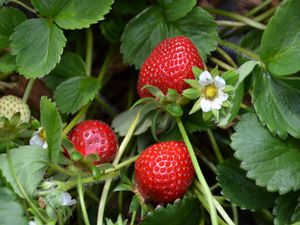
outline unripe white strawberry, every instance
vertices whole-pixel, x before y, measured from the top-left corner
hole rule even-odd
[[[24,123],[29,123],[31,114],[28,105],[21,99],[12,95],[8,95],[1,98],[0,99],[0,117],[5,117],[9,120],[12,118],[15,113],[20,112],[20,119],[18,125]],[[2,126],[0,122],[0,127],[4,126],[3,125]]]

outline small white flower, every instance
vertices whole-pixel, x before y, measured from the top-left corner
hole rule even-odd
[[[216,78],[212,78],[211,74],[207,71],[205,71],[200,74],[199,81],[201,88],[202,92],[202,96],[200,101],[200,105],[203,111],[204,112],[208,112],[214,110],[220,110],[224,101],[228,100],[228,95],[224,91],[226,84],[225,80],[222,77],[218,76],[214,77]]]
[[[28,225],[38,225],[33,221],[29,221]]]
[[[41,147],[45,149],[49,146],[48,145],[46,141],[46,137],[44,128],[41,127],[37,130],[39,131],[34,132],[34,133],[33,137],[29,140],[30,145],[36,145]]]
[[[62,195],[61,202],[62,200],[62,205],[65,206],[71,206],[75,204],[76,204],[76,200],[74,198],[73,200],[71,196],[68,192],[64,192]]]

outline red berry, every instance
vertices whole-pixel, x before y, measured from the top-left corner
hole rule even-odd
[[[116,154],[118,147],[117,139],[115,134],[108,124],[103,122],[95,120],[88,120],[80,123],[75,126],[68,136],[69,140],[74,144],[75,149],[83,155],[86,156],[90,154],[96,154],[100,157],[99,161],[95,162],[95,164],[106,163],[111,162],[114,158]]]
[[[180,95],[181,92],[189,87],[185,82],[184,79],[194,79],[194,76],[192,72],[192,67],[196,66],[203,69],[203,63],[201,58],[196,48],[190,39],[183,36],[177,36],[177,37],[165,39],[158,44],[147,58],[142,66],[140,70],[138,83],[137,87],[140,98],[152,96],[147,90],[141,90],[146,85],[151,85],[159,88],[165,95],[169,88],[176,90]]]
[[[183,196],[192,182],[194,175],[194,169],[188,152],[184,142],[178,141],[168,141],[155,144],[145,149],[138,158],[135,164],[135,180],[138,191],[144,199],[152,201],[156,203],[169,203]]]

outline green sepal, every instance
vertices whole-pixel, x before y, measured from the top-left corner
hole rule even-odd
[[[149,91],[152,95],[158,98],[163,98],[164,96],[163,92],[158,88],[152,85],[145,85],[142,89],[144,90],[145,89]]]
[[[21,117],[20,112],[16,112],[11,118],[9,121],[9,126],[12,127],[17,127],[18,124],[20,120],[20,115]]]
[[[214,114],[210,111],[208,112],[202,112],[202,117],[204,121],[209,121],[213,115]]]
[[[205,72],[203,70],[195,66],[193,66],[192,69],[192,71],[195,77],[195,80],[199,80],[199,78],[201,74],[201,73]]]
[[[212,109],[212,114],[215,118],[216,122],[220,121],[219,120],[219,116],[220,114],[219,110],[213,109]]]
[[[179,100],[181,96],[180,96],[176,90],[172,89],[168,89],[167,96],[166,96],[168,100],[172,101],[170,102],[175,102]]]
[[[72,152],[71,152],[70,156],[73,161],[79,161],[83,159],[83,158],[82,154],[78,153],[80,152],[74,151]]]
[[[196,88],[190,88],[183,91],[183,96],[189,99],[193,99],[191,100],[199,98],[201,95],[201,90],[200,90]]]
[[[193,88],[200,89],[201,89],[201,87],[198,80],[188,79],[183,80]]]
[[[91,166],[90,168],[92,173],[92,175],[94,179],[98,179],[101,175],[102,174],[100,170],[98,170],[100,169],[95,166]]]
[[[200,110],[201,108],[200,101],[201,103],[201,98],[199,98],[194,104],[192,108],[189,113],[190,114],[192,114]]]
[[[213,70],[210,71],[210,73],[213,78],[220,75],[220,72],[217,65]]]
[[[129,211],[130,212],[132,213],[137,211],[140,207],[140,201],[138,196],[136,195],[134,195],[130,204]]]
[[[173,103],[169,104],[168,104],[165,109],[168,112],[173,116],[178,117],[182,116],[183,112],[183,111],[182,107],[179,104]]]

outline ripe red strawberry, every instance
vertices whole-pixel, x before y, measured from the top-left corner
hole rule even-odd
[[[138,191],[144,199],[152,201],[156,203],[169,203],[183,196],[192,182],[194,175],[194,169],[188,152],[184,142],[178,141],[168,141],[155,144],[145,149],[138,158],[135,164],[135,180]]]
[[[194,76],[192,72],[192,67],[196,66],[203,69],[203,63],[201,58],[196,48],[190,39],[186,37],[182,36],[176,36],[178,37],[169,38],[162,41],[158,44],[144,62],[140,70],[138,83],[137,87],[140,98],[152,96],[147,90],[141,90],[146,85],[152,85],[158,88],[165,94],[169,88],[176,90],[180,95],[183,90],[188,89],[188,84],[185,83],[184,79],[194,79]]]
[[[68,136],[69,140],[74,144],[75,149],[83,155],[86,156],[90,154],[97,154],[100,158],[100,160],[94,163],[97,164],[111,162],[114,158],[118,148],[118,145],[115,133],[113,131],[110,126],[103,122],[95,120],[88,120],[80,123],[75,126]]]

